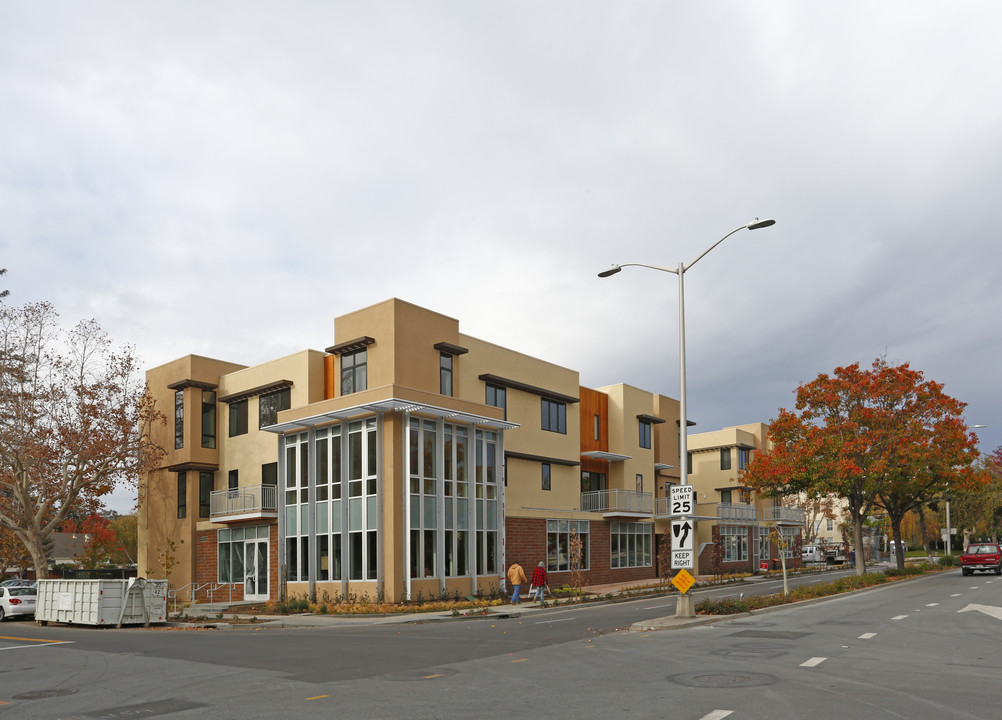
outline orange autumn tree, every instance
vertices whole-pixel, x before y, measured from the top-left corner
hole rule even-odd
[[[116,350],[94,320],[83,321],[70,331],[61,329],[55,309],[44,301],[15,308],[0,304],[0,526],[14,532],[30,554],[39,580],[49,576],[44,546],[47,538],[75,513],[93,506],[116,486],[135,486],[140,475],[156,464],[164,451],[149,441],[149,425],[162,420],[139,376],[138,362],[129,348]]]
[[[943,495],[948,487],[966,487],[981,481],[980,475],[969,470],[977,455],[975,435],[969,434],[961,414],[966,404],[943,393],[943,385],[926,379],[922,372],[911,369],[907,363],[892,365],[878,357],[870,369],[861,369],[859,363],[836,368],[831,375],[823,373],[797,389],[795,412],[783,409],[768,429],[773,449],[757,454],[742,475],[741,482],[772,497],[803,493],[812,498],[832,494],[845,499],[856,551],[856,573],[864,574],[863,525],[872,508],[880,507],[886,510],[897,547],[897,566],[904,567],[900,525],[905,513]]]
[[[70,523],[69,532],[86,537],[81,553],[73,556],[83,569],[95,569],[109,565],[115,556],[124,549],[108,519],[100,515],[92,514],[82,519]]]

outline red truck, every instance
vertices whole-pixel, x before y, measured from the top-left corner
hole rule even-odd
[[[961,556],[960,562],[963,575],[971,575],[975,570],[991,571],[998,575],[1002,575],[1002,547],[996,543],[981,542],[983,543],[971,543]]]

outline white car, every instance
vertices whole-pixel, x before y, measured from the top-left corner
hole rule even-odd
[[[23,615],[34,615],[36,606],[37,591],[35,587],[17,586],[0,587],[0,621],[12,616]]]

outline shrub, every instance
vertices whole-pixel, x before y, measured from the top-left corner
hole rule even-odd
[[[938,564],[943,567],[956,567],[960,564],[958,555],[952,554],[950,555],[943,555],[939,556],[938,560]]]

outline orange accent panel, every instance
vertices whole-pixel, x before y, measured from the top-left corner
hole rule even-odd
[[[580,433],[581,451],[608,450],[608,396],[604,393],[588,388],[580,387]],[[594,415],[599,415],[599,440],[594,439]]]
[[[334,381],[335,373],[335,355],[329,355],[324,358],[324,399],[330,399],[334,397],[334,391],[335,385]]]

